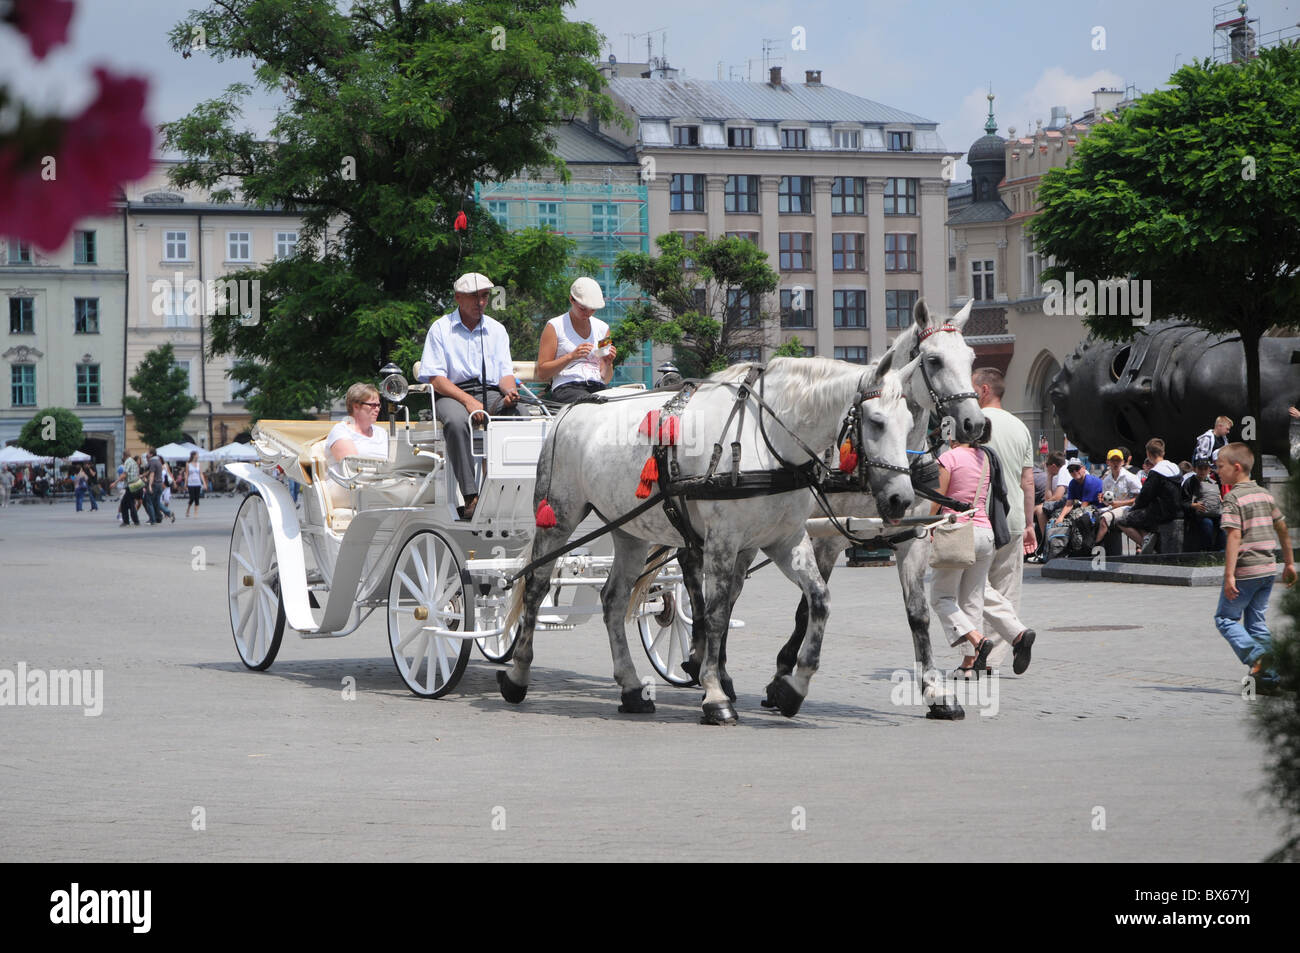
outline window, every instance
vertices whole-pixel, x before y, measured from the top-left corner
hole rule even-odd
[[[699,126],[689,125],[691,126],[675,126],[673,130],[675,146],[699,146]]]
[[[783,213],[809,213],[813,212],[811,191],[812,183],[812,176],[783,176],[780,180],[778,192],[778,212]]]
[[[169,261],[188,261],[188,231],[166,231],[164,238],[164,260]]]
[[[892,272],[917,271],[916,253],[917,239],[916,234],[907,234],[885,233],[885,271]]]
[[[498,224],[504,228],[509,228],[509,202],[502,200],[490,200],[487,204],[489,214]]]
[[[762,350],[761,346],[749,346],[747,347],[740,347],[733,349],[730,356],[733,363],[746,362],[760,362]]]
[[[886,324],[887,330],[901,330],[907,328],[913,321],[912,313],[918,297],[919,291],[887,290],[885,294],[886,304]]]
[[[96,233],[92,230],[76,230],[74,234],[74,264],[97,264]]]
[[[845,150],[858,150],[860,146],[860,135],[859,131],[853,130],[835,130],[833,139],[835,148]]]
[[[786,149],[807,149],[806,142],[807,130],[801,128],[797,129],[782,129],[782,147]]]
[[[186,393],[191,397],[195,396],[193,384],[193,376],[191,372],[191,360],[173,360],[173,367],[182,370],[186,377]]]
[[[891,215],[915,215],[917,211],[917,194],[918,180],[914,178],[887,178],[885,183],[884,204],[884,214]]]
[[[749,293],[736,289],[729,289],[727,293],[727,320],[734,322],[741,327],[753,327],[759,323],[759,311],[755,297]]]
[[[781,289],[780,294],[780,324],[782,328],[814,328],[814,311],[813,307],[814,293],[812,289],[794,288],[796,289]]]
[[[74,333],[81,334],[100,334],[99,321],[99,298],[74,298]]]
[[[24,297],[10,297],[9,302],[10,319],[9,330],[10,334],[34,334],[34,298]]]
[[[755,245],[759,245],[759,233],[748,231],[727,231],[725,237],[745,240]]]
[[[76,402],[80,405],[97,405],[101,403],[100,390],[100,366],[96,364],[79,364],[76,368]]]
[[[682,231],[677,233],[682,236],[684,248],[688,251],[694,248],[696,240],[702,237],[705,233],[697,231]],[[683,259],[683,268],[687,270],[694,270],[697,264],[693,258],[687,257]],[[703,294],[702,289],[699,293]]]
[[[592,204],[592,233],[597,236],[610,236],[619,230],[619,213],[617,204],[606,203]]]
[[[704,176],[699,174],[673,174],[670,181],[670,211],[677,212],[699,212],[704,211]]]
[[[865,269],[865,235],[860,233],[834,233],[832,237],[832,262],[834,271],[861,271]]]
[[[11,365],[11,403],[13,407],[24,406],[36,406],[36,391],[35,366],[27,364]]]
[[[277,231],[275,239],[275,255],[277,259],[284,259],[292,257],[296,252],[296,248],[300,234],[296,231]]]
[[[1041,294],[1041,274],[1046,265],[1041,254],[1037,252],[1031,239],[1025,239],[1027,249],[1023,291],[1028,296],[1037,296]]]
[[[186,312],[186,296],[184,290],[172,287],[169,294],[165,300],[165,306],[163,326],[175,328],[189,327],[189,321]]]
[[[227,232],[227,261],[251,261],[251,237],[249,232]]]
[[[803,346],[803,352],[802,356],[806,358],[816,356],[816,346]]]
[[[994,260],[978,260],[971,263],[973,294],[974,299],[980,301],[991,301],[994,297]]]
[[[913,136],[911,131],[892,131],[888,133],[888,151],[912,151],[913,147]]]
[[[729,175],[726,180],[724,208],[726,212],[755,213],[759,211],[759,200],[758,177],[753,175]]]
[[[32,253],[30,243],[14,240],[10,240],[9,244],[8,261],[9,265],[28,264],[32,264]]]
[[[863,328],[867,327],[866,316],[866,290],[835,290],[833,294],[833,323],[835,328]]]
[[[779,270],[784,271],[807,271],[812,269],[812,233],[794,233],[784,232],[779,234]]]
[[[865,180],[860,177],[835,177],[832,182],[831,197],[831,210],[833,215],[850,214],[860,215],[865,213]]]
[[[753,129],[746,127],[744,128],[732,128],[728,129],[728,146],[734,148],[753,148]]]
[[[835,346],[833,355],[836,360],[865,365],[869,363],[869,347],[863,346]]]
[[[559,232],[559,220],[558,203],[554,202],[542,202],[538,204],[538,227],[556,232]]]

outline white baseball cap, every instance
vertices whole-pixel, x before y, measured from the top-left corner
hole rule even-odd
[[[472,294],[485,290],[490,290],[494,287],[490,279],[479,273],[466,273],[456,280],[453,287],[456,293]]]
[[[584,307],[595,309],[604,308],[606,303],[599,285],[595,280],[589,277],[579,277],[571,284],[570,295],[573,300]]]

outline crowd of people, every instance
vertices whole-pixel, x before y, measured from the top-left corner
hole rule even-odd
[[[132,525],[140,526],[139,510],[143,508],[149,525],[160,525],[165,518],[175,523],[175,514],[170,510],[174,486],[179,491],[183,486],[187,501],[185,517],[197,516],[202,493],[209,488],[208,480],[200,465],[198,452],[193,450],[183,468],[174,469],[152,447],[147,452],[136,457],[124,452],[113,485],[120,486],[122,491],[118,511],[118,520],[122,528]]]

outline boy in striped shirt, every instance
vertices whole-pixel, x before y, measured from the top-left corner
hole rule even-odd
[[[1227,535],[1224,582],[1215,618],[1216,626],[1242,662],[1251,666],[1250,673],[1262,688],[1275,688],[1278,680],[1277,673],[1265,668],[1265,657],[1271,653],[1271,636],[1265,620],[1276,568],[1274,550],[1280,541],[1284,562],[1283,581],[1288,588],[1296,582],[1297,574],[1285,519],[1269,493],[1249,478],[1255,456],[1246,444],[1238,442],[1227,445],[1220,450],[1217,467],[1221,482],[1232,489],[1223,500],[1221,526]]]

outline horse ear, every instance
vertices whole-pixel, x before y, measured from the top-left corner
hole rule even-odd
[[[950,318],[948,323],[955,327],[960,331],[968,321],[971,313],[974,299],[970,298],[961,310]]]
[[[928,327],[931,319],[930,313],[924,298],[918,298],[914,308],[914,322],[918,330],[923,330]]]
[[[894,357],[894,348],[892,347],[887,350],[885,354],[877,364],[874,379],[879,382],[893,365]]]

